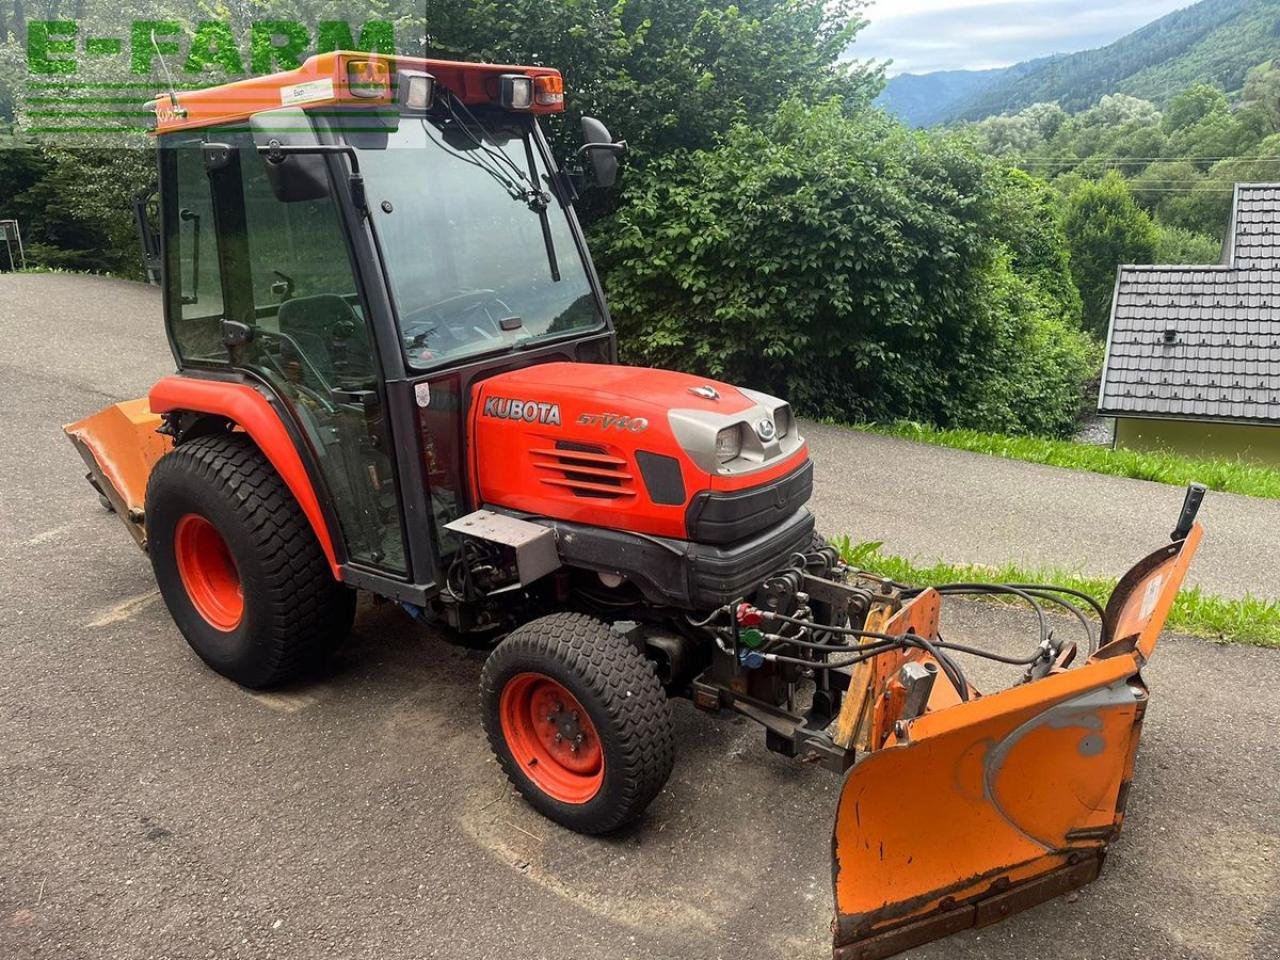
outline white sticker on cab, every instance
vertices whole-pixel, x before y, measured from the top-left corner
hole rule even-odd
[[[332,77],[288,86],[281,88],[281,104],[287,106],[330,99],[334,98],[334,89]]]

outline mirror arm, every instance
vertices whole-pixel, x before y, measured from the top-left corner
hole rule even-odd
[[[611,143],[588,143],[579,148],[576,154],[577,158],[581,160],[587,157],[592,151],[608,151],[620,156],[625,155],[628,151],[628,146],[627,141],[623,140]]]
[[[575,174],[563,169],[558,169],[553,176],[555,190],[562,205],[571,205],[579,199],[579,192],[574,178]]]
[[[257,146],[258,153],[265,156],[268,162],[279,164],[291,155],[317,155],[338,154],[345,155],[349,160],[353,173],[359,175],[360,169],[357,150],[349,145],[343,144],[283,144],[274,139],[264,146]]]

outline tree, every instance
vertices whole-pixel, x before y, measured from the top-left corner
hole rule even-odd
[[[1056,315],[1077,328],[1081,322],[1083,305],[1071,271],[1069,250],[1063,228],[1062,198],[1046,181],[1019,170],[998,170],[991,175],[999,185],[991,196],[988,216],[993,236],[1008,254],[1010,267],[1020,276],[1031,281],[1042,294],[1056,306]]]
[[[1079,407],[1079,385],[1091,372],[1087,342],[1043,283],[1063,262],[1051,249],[1053,229],[1043,230],[1045,196],[1028,179],[981,157],[963,138],[912,133],[872,109],[848,116],[840,101],[815,106],[791,102],[763,124],[736,123],[718,147],[663,157],[628,178],[624,201],[608,230],[599,231],[597,248],[628,359],[695,370],[787,396],[804,412],[849,420],[903,418],[1012,431],[1067,432]]]
[[[837,94],[852,108],[871,101],[882,86],[881,71],[848,63],[843,56],[863,25],[864,0],[617,0],[514,0],[498,4],[485,0],[428,0],[426,52],[501,62],[550,64],[561,68],[565,75],[569,122],[557,125],[561,149],[577,146],[577,119],[583,113],[599,116],[634,148],[633,165],[674,150],[710,147],[737,119],[763,120],[783,101],[794,97],[812,102]]]
[[[1207,118],[1217,115],[1230,115],[1230,104],[1225,94],[1218,88],[1202,82],[1189,88],[1171,100],[1163,116],[1163,125],[1165,132],[1169,134],[1195,126]]]
[[[1248,75],[1241,99],[1245,103],[1262,111],[1268,117],[1272,132],[1280,131],[1280,61],[1269,61],[1253,69]]]
[[[1159,233],[1160,237],[1155,260],[1160,264],[1179,265],[1205,265],[1219,262],[1222,250],[1222,241],[1216,238],[1199,234],[1177,227],[1161,227]]]
[[[1084,302],[1085,327],[1101,339],[1107,335],[1117,269],[1120,265],[1149,263],[1154,260],[1159,240],[1158,232],[1149,215],[1139,207],[1124,179],[1114,172],[1101,181],[1083,184],[1069,199],[1064,228],[1070,251],[1072,272]]]
[[[1191,192],[1204,188],[1205,176],[1196,165],[1188,161],[1158,161],[1151,164],[1142,172],[1133,178],[1130,185],[1136,200],[1149,212],[1154,213],[1170,197],[1183,192]]]

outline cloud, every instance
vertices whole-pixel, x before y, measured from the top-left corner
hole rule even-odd
[[[850,49],[849,56],[860,59],[893,60],[889,73],[917,73],[955,69],[982,69],[1006,65],[1054,53],[1063,53],[1103,46],[1176,9],[1190,5],[1190,0],[941,0],[878,0],[866,15],[871,22]]]

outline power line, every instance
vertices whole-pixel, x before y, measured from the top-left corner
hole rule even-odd
[[[1007,159],[1018,165],[1076,165],[1093,162],[1115,165],[1148,164],[1157,162],[1176,163],[1186,162],[1193,163],[1204,163],[1230,161],[1249,163],[1280,163],[1280,157],[1258,157],[1236,156],[1206,157],[1113,157],[1096,156],[1067,158],[1032,158],[1018,159],[1005,156],[995,155],[997,159]]]

